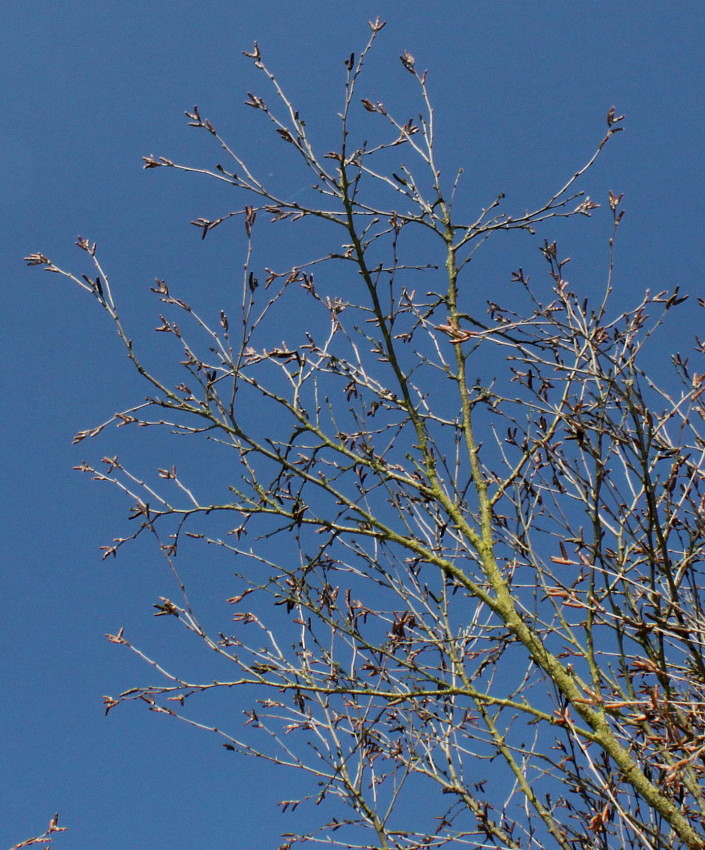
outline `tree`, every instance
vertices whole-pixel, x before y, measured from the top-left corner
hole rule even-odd
[[[106,711],[133,700],[218,734],[226,748],[296,768],[311,784],[288,808],[307,800],[328,805],[325,821],[306,835],[286,835],[285,848],[309,841],[353,848],[705,847],[703,610],[700,573],[705,529],[702,433],[704,378],[676,354],[673,388],[662,389],[642,364],[655,329],[686,299],[676,291],[646,295],[626,313],[611,314],[612,258],[622,195],[607,195],[613,230],[604,294],[595,305],[572,289],[556,242],[543,239],[546,276],[537,283],[520,267],[502,293],[485,293],[487,312],[477,316],[464,285],[475,250],[498,232],[535,231],[554,218],[586,216],[598,207],[577,185],[621,126],[622,117],[610,109],[606,131],[591,159],[533,211],[503,213],[501,195],[469,221],[454,217],[461,173],[446,187],[436,162],[434,116],[425,81],[409,52],[400,57],[423,104],[420,117],[404,121],[360,92],[362,67],[384,23],[377,19],[362,53],[348,57],[339,149],[325,154],[315,149],[304,121],[266,65],[257,43],[247,55],[275,90],[276,108],[254,93],[246,100],[298,156],[315,183],[309,201],[287,200],[250,169],[196,107],[188,123],[214,137],[226,159],[208,171],[149,155],[144,166],[202,173],[238,190],[247,203],[217,219],[193,221],[204,237],[227,220],[241,216],[247,240],[241,302],[235,315],[228,304],[211,324],[160,279],[152,288],[163,313],[158,331],[175,339],[185,375],[176,383],[147,365],[122,322],[111,284],[91,241],[78,239],[93,268],[81,276],[62,270],[41,253],[26,261],[69,279],[91,295],[110,318],[133,367],[151,387],[147,399],[75,438],[95,437],[111,424],[160,428],[207,441],[228,457],[233,476],[224,495],[206,472],[200,482],[183,479],[175,466],[158,470],[165,487],[159,491],[112,456],[80,468],[128,495],[136,530],[105,548],[106,558],[135,538],[152,534],[179,584],[178,599],[161,598],[156,614],[176,620],[233,670],[230,678],[197,683],[145,656],[122,631],[109,638],[146,659],[162,680],[106,699]],[[232,554],[236,571],[230,630],[211,631],[191,605],[176,568],[179,551],[193,540]],[[254,238],[266,217],[268,226],[317,221],[329,246],[281,272],[255,262]],[[226,730],[192,718],[186,704],[211,691],[227,691],[244,707],[245,727]],[[357,142],[354,117],[376,120],[379,142]],[[300,329],[285,320],[291,315],[307,317]]]
[[[9,850],[21,850],[21,848],[40,845],[45,848],[51,847],[53,842],[53,836],[58,832],[62,832],[67,830],[67,828],[58,826],[59,817],[58,813],[51,818],[48,826],[44,833],[38,836],[24,840],[12,846]]]

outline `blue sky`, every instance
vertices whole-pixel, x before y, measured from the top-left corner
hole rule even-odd
[[[120,452],[151,466],[157,445],[110,433],[98,442],[71,446],[72,436],[142,397],[109,326],[89,300],[57,279],[23,267],[22,256],[40,250],[59,263],[80,270],[82,259],[72,245],[77,233],[97,241],[136,339],[156,324],[148,289],[156,276],[197,288],[209,299],[243,262],[234,239],[224,235],[202,243],[191,219],[227,212],[232,202],[224,191],[187,175],[142,170],[140,156],[154,153],[209,166],[218,158],[207,137],[188,128],[182,112],[197,104],[238,150],[292,194],[307,186],[307,176],[294,173],[254,112],[242,106],[247,91],[264,89],[242,54],[255,40],[324,145],[333,146],[344,71],[342,61],[367,39],[367,21],[378,15],[388,21],[367,71],[368,96],[405,111],[412,94],[397,56],[408,49],[429,72],[446,173],[465,166],[464,208],[479,209],[503,191],[514,210],[539,202],[587,159],[604,132],[608,107],[626,114],[625,126],[586,181],[588,194],[605,205],[607,191],[624,192],[626,215],[618,241],[615,304],[631,304],[646,287],[656,291],[678,285],[693,297],[704,295],[702,230],[705,12],[700,3],[430,2],[180,2],[5,1],[0,17],[5,39],[3,53],[1,278],[4,410],[0,448],[3,512],[1,585],[4,604],[0,669],[1,847],[38,833],[57,809],[70,832],[56,839],[56,848],[271,848],[296,821],[273,806],[291,794],[297,777],[234,758],[206,735],[127,706],[104,717],[100,696],[118,692],[148,675],[137,661],[102,637],[124,625],[144,648],[202,669],[191,644],[175,641],[152,615],[152,602],[171,591],[163,567],[149,547],[136,547],[115,561],[101,562],[98,548],[123,530],[127,503],[71,470],[82,460]],[[605,268],[609,218],[605,209],[588,222],[550,225],[544,233],[574,258],[570,272],[586,289]],[[537,262],[538,242],[520,236],[491,248],[479,262],[478,274],[503,282],[512,268]],[[657,365],[697,329],[695,310],[685,310],[652,354]],[[217,605],[227,591],[227,564],[211,562],[201,599]],[[239,716],[238,705],[218,709]]]

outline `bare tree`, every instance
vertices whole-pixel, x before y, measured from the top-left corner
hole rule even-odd
[[[45,832],[40,835],[25,840],[12,846],[9,850],[21,850],[21,848],[40,845],[44,848],[49,848],[52,846],[53,838],[57,832],[67,831],[67,827],[58,827],[59,816],[57,812],[51,819]]]
[[[144,657],[160,680],[105,699],[107,709],[132,700],[218,734],[227,748],[292,767],[311,780],[301,799],[330,804],[321,824],[307,835],[286,835],[284,847],[307,842],[362,848],[642,848],[705,847],[705,675],[701,569],[705,526],[703,377],[676,355],[672,387],[664,390],[644,371],[642,351],[670,311],[686,299],[676,292],[646,295],[620,316],[610,312],[613,240],[621,219],[620,197],[610,192],[604,211],[613,218],[609,272],[596,304],[578,295],[564,276],[566,263],[554,241],[543,240],[546,275],[537,283],[518,268],[502,293],[487,293],[487,313],[472,312],[464,277],[476,248],[500,231],[531,231],[558,217],[589,216],[596,205],[578,186],[623,119],[610,109],[606,131],[588,162],[530,212],[508,214],[499,196],[471,220],[456,220],[453,203],[461,184],[444,185],[436,161],[434,118],[425,78],[408,52],[400,60],[418,89],[423,114],[403,121],[361,91],[362,66],[384,23],[377,19],[362,53],[348,57],[339,149],[321,153],[256,45],[247,55],[275,90],[275,108],[254,93],[246,101],[297,154],[315,184],[311,202],[288,200],[248,167],[197,108],[186,115],[220,145],[224,160],[210,171],[146,156],[145,167],[198,172],[239,190],[247,203],[215,220],[197,219],[203,237],[227,219],[241,217],[247,239],[241,303],[210,323],[160,279],[153,287],[162,315],[158,331],[174,337],[185,372],[176,386],[146,364],[122,323],[110,281],[90,240],[78,239],[93,268],[83,276],[64,271],[40,253],[27,259],[87,290],[109,316],[132,364],[151,387],[147,399],[75,438],[94,437],[111,424],[150,426],[210,441],[233,459],[229,492],[212,492],[211,480],[185,481],[174,466],[158,470],[164,488],[154,488],[114,457],[80,467],[98,480],[112,482],[130,498],[137,529],[104,549],[112,556],[129,540],[151,533],[179,583],[180,597],[160,599],[157,615],[173,618],[232,668],[231,678],[196,683],[146,657],[122,631],[109,639]],[[179,551],[191,539],[232,554],[237,574],[229,626],[216,634],[205,628],[176,572]],[[265,227],[314,219],[324,228],[329,248],[280,272],[254,263],[251,246],[265,218]],[[186,704],[211,691],[226,691],[244,707],[244,728],[224,730],[193,718]],[[379,134],[375,144],[354,142],[356,109],[374,114]],[[282,330],[283,314],[307,318]]]

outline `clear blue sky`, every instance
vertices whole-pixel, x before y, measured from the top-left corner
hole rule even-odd
[[[140,398],[140,384],[131,376],[106,321],[90,301],[58,279],[24,267],[22,257],[37,250],[77,270],[83,259],[71,246],[77,233],[98,241],[135,336],[155,326],[145,293],[156,275],[172,281],[221,281],[237,274],[241,259],[231,238],[202,241],[189,220],[225,212],[233,205],[225,192],[186,175],[141,170],[140,156],[153,153],[211,165],[218,157],[207,136],[186,128],[183,112],[196,104],[234,144],[293,193],[307,184],[306,176],[292,175],[255,113],[242,106],[246,90],[263,90],[241,53],[256,39],[303,113],[310,116],[322,139],[332,142],[346,55],[364,45],[368,20],[379,15],[388,22],[369,67],[367,95],[386,104],[409,104],[408,80],[396,57],[407,48],[429,71],[447,168],[466,166],[466,209],[479,209],[502,190],[515,210],[540,201],[590,155],[605,128],[605,112],[613,104],[626,115],[625,132],[616,137],[585,186],[596,201],[604,203],[608,189],[624,193],[626,214],[618,246],[616,302],[627,305],[644,289],[661,290],[678,284],[693,297],[705,295],[702,211],[705,125],[705,8],[702,3],[528,2],[493,0],[383,2],[171,0],[103,2],[5,0],[2,9],[2,228],[0,232],[3,401],[0,473],[2,500],[0,702],[0,849],[42,831],[56,809],[71,831],[56,839],[56,848],[119,850],[126,848],[272,848],[295,821],[272,806],[292,793],[293,778],[233,757],[214,739],[130,706],[104,717],[100,697],[149,679],[148,671],[102,636],[124,625],[144,648],[206,670],[189,643],[180,644],[150,611],[156,597],[174,592],[161,563],[149,547],[137,547],[115,561],[100,562],[98,548],[123,531],[127,503],[70,469],[84,459],[133,450],[133,460],[154,466],[149,441],[136,450],[118,433],[72,448],[71,437]],[[544,232],[574,258],[570,272],[589,288],[591,275],[605,269],[607,214],[577,228],[557,226]],[[538,242],[520,238],[488,254],[480,273],[505,281],[511,268],[536,261]],[[203,599],[217,602],[227,591],[227,566],[208,563]],[[695,328],[694,311],[681,312],[683,324],[661,339],[663,360]],[[235,703],[220,712],[240,716]]]

